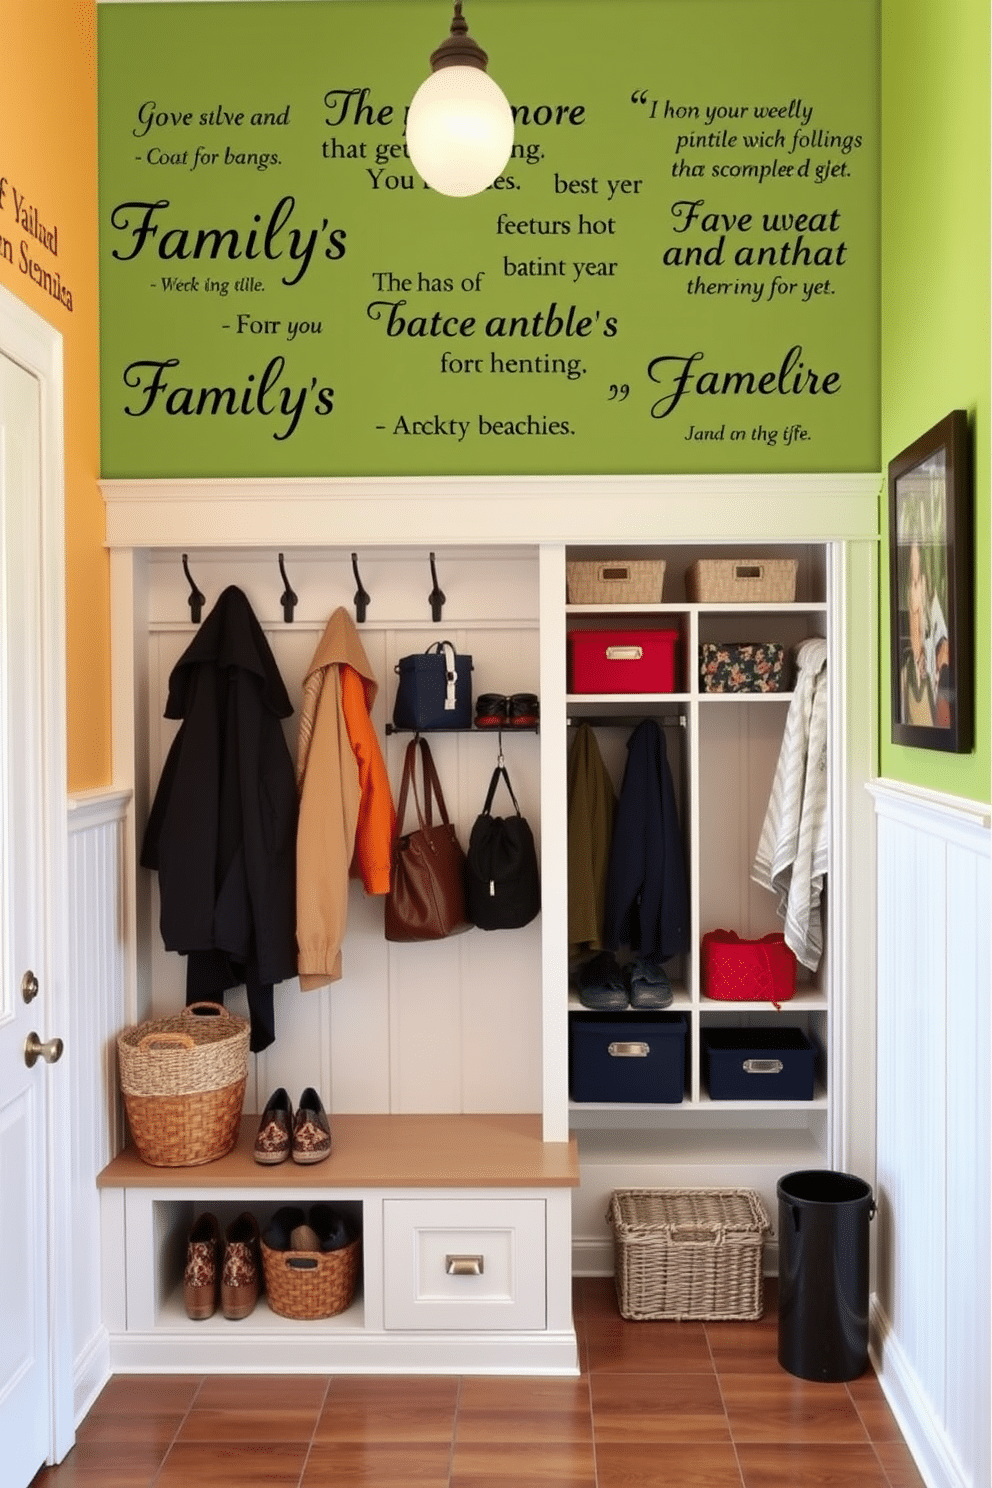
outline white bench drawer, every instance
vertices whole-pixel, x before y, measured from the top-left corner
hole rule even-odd
[[[545,1328],[546,1215],[544,1199],[461,1199],[385,1199],[383,1205],[384,1237],[384,1324],[387,1329],[493,1330]]]

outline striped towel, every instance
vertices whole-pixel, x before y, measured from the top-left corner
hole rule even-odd
[[[778,913],[785,921],[784,938],[801,964],[815,971],[822,953],[821,895],[828,864],[827,684],[827,645],[823,638],[811,638],[797,648],[798,677],[788,715],[773,786],[750,878],[778,896]]]

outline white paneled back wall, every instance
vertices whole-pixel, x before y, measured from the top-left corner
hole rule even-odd
[[[68,949],[69,985],[65,1070],[70,1081],[71,1127],[71,1233],[63,1238],[70,1247],[72,1272],[74,1397],[75,1419],[81,1418],[106,1379],[109,1355],[100,1291],[92,1280],[101,1274],[99,1196],[93,1179],[123,1145],[123,1119],[118,1093],[116,1037],[125,1020],[125,955],[123,837],[128,793],[107,791],[75,796],[68,811]]]
[[[295,1103],[305,1085],[315,1085],[329,1110],[344,1112],[422,1112],[535,1111],[541,1108],[540,921],[517,931],[485,933],[477,929],[439,944],[388,944],[383,936],[383,903],[352,882],[341,981],[304,994],[295,980],[276,989],[276,1042],[252,1061],[245,1110],[258,1111],[275,1088],[284,1085]],[[432,620],[430,549],[359,552],[359,574],[371,600],[359,633],[381,687],[373,713],[396,799],[409,734],[388,735],[399,658],[447,638],[473,658],[473,693],[539,691],[538,566],[536,550],[437,551],[435,567],[445,599],[440,622]],[[286,550],[285,569],[298,601],[291,623],[284,620],[278,552],[188,550],[189,570],[205,598],[204,617],[228,583],[244,590],[268,638],[295,710],[285,729],[295,759],[300,692],[305,673],[330,614],[340,604],[354,617],[355,578],[350,550]],[[136,693],[148,690],[144,741],[139,720],[136,750],[146,749],[149,789],[153,793],[176,724],[163,718],[170,671],[192,639],[187,583],[179,553],[156,553],[147,563],[147,630]],[[497,734],[429,736],[449,812],[464,848],[499,752]],[[184,1003],[184,961],[161,947],[155,874],[150,876],[149,923],[139,927],[139,954],[151,958],[151,1015],[168,1016]],[[505,759],[522,812],[532,824],[540,849],[538,736],[509,730],[502,734]],[[136,821],[139,847],[149,802],[138,799]],[[230,1010],[248,1015],[243,992],[227,997]],[[504,815],[511,804],[501,788],[493,810]]]
[[[989,808],[885,784],[874,787],[878,828],[877,1175],[878,1215],[874,1225],[876,1277],[874,1317],[878,1362],[885,1389],[932,1488],[987,1488],[990,1481],[990,1420],[992,1332],[990,1153],[990,847]]]

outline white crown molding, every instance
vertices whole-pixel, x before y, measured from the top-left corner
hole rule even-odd
[[[718,542],[732,534],[770,543],[836,540],[878,540],[879,472],[781,475],[645,475],[303,478],[273,479],[108,479],[100,482],[106,504],[108,547],[117,548],[230,547],[233,529],[241,546],[310,547],[360,543],[367,546],[430,542],[434,546],[470,543]]]

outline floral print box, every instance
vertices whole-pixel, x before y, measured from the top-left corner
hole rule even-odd
[[[710,693],[744,692],[753,693],[781,692],[786,686],[785,665],[786,654],[784,645],[770,642],[752,643],[719,643],[703,642],[700,647],[699,677],[701,690]]]

